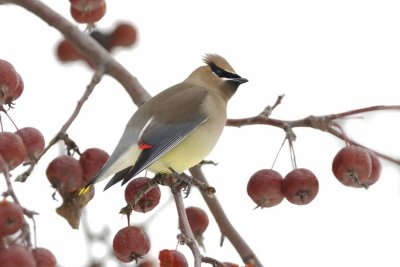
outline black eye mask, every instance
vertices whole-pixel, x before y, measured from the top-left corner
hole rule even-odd
[[[214,74],[216,74],[218,77],[223,78],[231,79],[232,78],[241,78],[240,76],[234,73],[229,72],[219,67],[213,63],[209,63],[209,65]]]

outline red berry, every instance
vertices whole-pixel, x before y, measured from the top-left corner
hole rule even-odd
[[[113,248],[115,256],[122,262],[127,263],[138,259],[148,253],[150,249],[150,243],[149,239],[147,235],[142,228],[134,226],[128,226],[118,231],[114,238],[113,243]]]
[[[86,23],[90,24],[94,23],[98,21],[105,15],[106,9],[106,5],[104,1],[97,7],[98,8],[81,10],[76,8],[72,5],[71,4],[70,12],[75,21],[79,23]]]
[[[97,148],[90,148],[86,150],[81,154],[79,161],[82,167],[83,173],[83,178],[85,182],[87,182],[91,180],[105,163],[108,159],[109,157],[108,153],[101,149]]]
[[[7,61],[0,59],[0,103],[1,105],[5,103],[6,99],[7,99],[11,96],[9,95],[14,95],[14,94],[19,82],[19,76],[12,64]]]
[[[371,185],[375,183],[379,180],[381,171],[381,164],[378,158],[372,151],[368,151],[371,159],[371,171],[370,175],[367,179],[363,181],[363,185],[366,189]]]
[[[68,155],[60,155],[51,161],[48,166],[46,172],[47,177],[50,182],[54,188],[56,188],[61,195],[65,195],[73,192],[77,190],[82,186],[83,182],[83,173],[82,168],[78,160]]]
[[[18,204],[4,200],[0,202],[0,238],[9,235],[16,233],[21,227],[24,221],[23,213],[22,209]]]
[[[371,158],[369,152],[365,149],[360,147],[354,146],[346,146],[338,152],[333,161],[332,166],[332,170],[336,178],[343,184],[347,186],[358,187],[367,187],[369,184],[368,179],[370,176],[372,167]]]
[[[136,43],[137,37],[137,29],[130,24],[126,23],[121,23],[117,25],[117,26],[111,34],[110,37],[110,45],[112,48],[120,46],[121,47],[127,47],[131,46]]]
[[[170,250],[164,249],[159,252],[159,255],[160,267],[188,267],[188,264],[186,259],[184,255],[180,252],[176,250]]]
[[[23,247],[15,245],[13,245],[6,249],[1,249],[0,252],[0,266],[3,267],[37,267],[33,256],[31,252]]]
[[[18,79],[18,83],[14,90],[9,90],[4,96],[4,100],[5,104],[10,104],[21,96],[24,89],[24,83],[22,77],[17,72]]]
[[[15,133],[21,137],[27,152],[28,157],[30,156],[37,157],[43,152],[45,145],[45,141],[43,136],[41,132],[35,128],[31,127],[26,127],[16,131]]]
[[[282,190],[282,185],[283,179],[281,175],[277,172],[271,169],[263,169],[258,171],[252,175],[248,182],[247,189],[247,193],[256,204],[261,207],[270,207],[274,206],[278,204],[283,200],[284,196]]]
[[[0,156],[1,154],[4,160],[8,166],[10,171],[22,163],[27,157],[27,152],[24,145],[22,138],[18,135],[14,133],[6,132],[0,132]]]
[[[161,196],[161,192],[158,185],[154,186],[148,193],[146,193],[134,207],[135,211],[144,213],[149,211],[153,209],[154,207],[158,205]],[[151,178],[143,177],[139,177],[130,181],[127,186],[125,190],[125,199],[128,204],[133,200],[136,193],[141,190],[147,185]]]
[[[203,234],[203,232],[207,229],[209,222],[209,220],[207,214],[203,209],[196,207],[190,207],[186,208],[186,214],[192,231],[195,236],[199,236]]]
[[[104,4],[105,1],[103,0],[69,0],[72,6],[78,10],[84,11],[88,10],[92,10],[97,8]]]
[[[19,73],[17,73],[19,78],[19,82],[14,93],[14,95],[11,99],[11,101],[13,101],[17,99],[22,95],[24,88],[24,82],[22,78]]]
[[[57,262],[55,257],[51,251],[45,248],[39,248],[41,247],[33,249],[32,253],[34,257],[36,263],[36,267],[56,267]]]
[[[286,175],[283,181],[282,189],[283,193],[288,201],[294,204],[303,205],[310,203],[316,196],[318,192],[319,186],[318,181],[316,177],[310,170],[302,168],[298,168],[293,170]]]
[[[78,60],[83,58],[81,54],[74,48],[70,42],[66,40],[63,40],[58,44],[57,49],[57,57],[60,61],[65,62],[77,61]]]

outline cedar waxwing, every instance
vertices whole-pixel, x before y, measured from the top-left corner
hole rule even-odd
[[[120,140],[109,159],[90,182],[86,184],[80,193],[85,193],[92,185],[114,174],[113,178],[109,181],[104,190],[122,180],[124,184],[143,170],[148,169],[155,173],[171,173],[180,174],[187,169],[201,162],[212,150],[220,136],[227,120],[226,110],[227,102],[236,91],[240,84],[247,82],[248,80],[239,76],[222,56],[208,53],[203,60],[207,64],[198,68],[189,75],[184,81],[161,92],[140,106],[130,119]]]

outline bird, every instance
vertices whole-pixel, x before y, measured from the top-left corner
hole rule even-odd
[[[183,81],[155,95],[139,107],[129,120],[119,141],[109,158],[92,179],[82,187],[79,194],[84,194],[95,184],[113,175],[106,185],[104,190],[121,181],[124,184],[144,170],[149,170],[154,173],[181,174],[186,170],[200,163],[212,150],[220,137],[227,120],[227,102],[235,93],[240,85],[249,81],[237,74],[225,58],[217,54],[206,54],[203,59],[205,64],[197,68]]]

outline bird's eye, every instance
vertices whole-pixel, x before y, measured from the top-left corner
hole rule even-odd
[[[240,76],[234,73],[229,72],[223,69],[212,63],[209,65],[214,74],[221,78],[228,78],[226,79],[233,78],[240,78]]]

